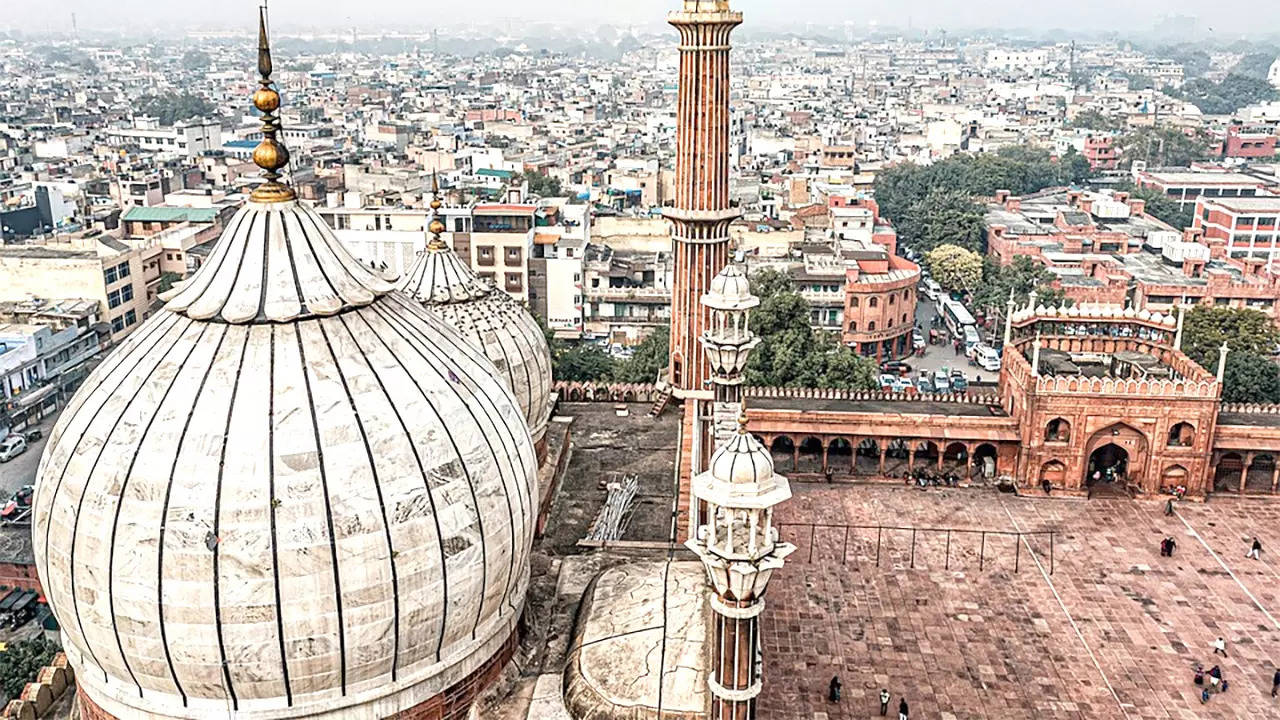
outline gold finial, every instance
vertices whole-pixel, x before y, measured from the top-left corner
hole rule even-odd
[[[428,251],[443,251],[448,249],[447,244],[442,240],[441,235],[446,229],[444,224],[439,218],[439,212],[443,204],[440,198],[440,192],[438,178],[438,172],[433,172],[432,189],[432,199],[429,205],[432,211],[428,229],[432,236],[427,246]]]
[[[746,435],[747,433],[748,418],[744,409],[740,414],[737,421],[739,426],[738,431],[740,435]]]
[[[263,139],[253,151],[254,163],[264,170],[265,183],[254,190],[250,199],[256,202],[281,202],[293,200],[297,197],[292,189],[279,181],[280,175],[279,170],[286,167],[289,162],[289,151],[277,138],[280,127],[279,109],[281,102],[278,92],[271,87],[273,66],[268,39],[267,26],[267,13],[265,4],[260,8],[259,21],[258,65],[260,87],[252,96],[253,105],[263,114]]]

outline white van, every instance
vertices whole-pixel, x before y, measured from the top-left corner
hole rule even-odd
[[[980,336],[974,325],[965,325],[963,328],[963,339],[966,355],[971,357],[974,348],[981,344],[981,340]]]
[[[931,278],[925,278],[920,284],[920,294],[924,296],[928,300],[936,302],[941,294],[942,290],[939,284]]]
[[[978,365],[984,370],[991,372],[998,372],[1001,367],[1001,358],[999,352],[987,345],[978,345],[975,350],[975,358]]]

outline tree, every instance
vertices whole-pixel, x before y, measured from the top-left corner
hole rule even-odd
[[[651,333],[635,350],[631,357],[616,365],[613,375],[614,381],[624,383],[651,383],[655,381],[660,370],[667,367],[670,359],[669,342],[669,328],[664,326]]]
[[[563,193],[562,183],[557,179],[545,173],[535,172],[526,176],[529,192],[540,197],[560,197]]]
[[[912,205],[898,223],[898,232],[907,244],[920,251],[927,252],[942,245],[954,245],[977,252],[985,252],[985,216],[982,208],[975,203],[968,194],[961,191],[938,188],[929,192],[924,198]]]
[[[1121,136],[1117,143],[1126,167],[1135,160],[1144,160],[1152,167],[1182,167],[1211,157],[1209,152],[1210,140],[1203,131],[1196,130],[1190,136],[1177,128],[1142,128]]]
[[[813,329],[810,324],[810,305],[796,290],[788,273],[766,268],[751,277],[752,292],[762,299],[760,306],[751,313],[750,328],[761,338],[761,342],[751,354],[747,370],[747,379],[750,384],[763,386],[841,388],[872,390],[878,387],[878,368],[873,361],[859,356],[839,342],[834,334]]]
[[[1104,115],[1099,110],[1089,109],[1077,114],[1067,125],[1072,128],[1096,131],[1108,131],[1120,129],[1121,123],[1114,119]]]
[[[193,50],[186,51],[181,60],[181,64],[184,69],[191,70],[199,70],[207,68],[211,63],[211,59],[208,54],[200,50]]]
[[[28,639],[9,643],[0,655],[0,688],[9,699],[19,697],[26,684],[34,681],[38,671],[52,661],[59,648],[42,634]]]
[[[1280,333],[1265,314],[1258,310],[1243,308],[1197,306],[1185,314],[1182,351],[1210,372],[1216,372],[1220,347],[1225,341],[1232,352],[1228,356],[1250,354],[1269,359],[1280,342]]]
[[[1139,187],[1130,183],[1126,183],[1113,187],[1118,191],[1128,192],[1133,199],[1140,199],[1145,201],[1145,213],[1154,217],[1168,224],[1174,228],[1180,230],[1190,227],[1194,219],[1194,205],[1189,205],[1184,208],[1176,201],[1171,199],[1163,193],[1149,188]]]
[[[1265,79],[1265,72],[1259,77],[1236,71],[1217,83],[1201,78],[1187,82],[1175,95],[1189,101],[1206,114],[1225,115],[1234,113],[1241,108],[1261,102],[1274,100],[1280,97],[1280,93]]]
[[[925,261],[934,280],[945,289],[963,292],[972,291],[980,285],[983,279],[983,257],[977,253],[952,244],[943,244],[925,254]]]
[[[992,258],[984,258],[983,280],[973,295],[974,307],[981,309],[1005,309],[1011,292],[1016,306],[1023,307],[1033,300],[1035,305],[1056,306],[1067,306],[1071,304],[1062,291],[1050,285],[1057,277],[1044,266],[1025,256],[1020,256],[1007,266],[1002,266]]]
[[[177,122],[194,117],[201,117],[211,115],[214,111],[215,107],[202,97],[188,93],[183,93],[172,97],[144,96],[138,103],[140,113],[158,118],[162,125],[171,125]]]
[[[1223,400],[1227,402],[1248,403],[1280,403],[1280,367],[1270,358],[1246,352],[1229,354],[1224,374]]]
[[[614,376],[616,361],[605,350],[591,343],[580,343],[564,350],[554,357],[553,366],[553,376],[558,381],[577,382],[608,381]]]

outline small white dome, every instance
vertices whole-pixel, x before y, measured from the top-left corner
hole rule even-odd
[[[1136,317],[1136,311],[1132,307],[1128,307],[1124,309],[1123,317],[1127,319],[1132,319]]]
[[[454,328],[483,351],[514,392],[536,443],[542,441],[552,410],[552,371],[551,354],[543,331],[531,313],[519,302],[504,292],[481,281],[456,253],[441,242],[433,240],[398,285],[401,290]]]
[[[1137,318],[1142,321],[1149,321],[1153,315],[1145,308],[1137,313]]]
[[[739,264],[729,263],[712,279],[709,292],[703,295],[701,303],[710,308],[722,310],[743,310],[753,308],[759,305],[759,298],[751,293],[748,276]]]
[[[733,484],[748,484],[764,482],[774,476],[774,466],[770,452],[751,433],[739,432],[714,452],[711,461],[709,471],[716,481]]]

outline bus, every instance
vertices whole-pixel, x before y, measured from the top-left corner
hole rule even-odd
[[[939,303],[939,310],[943,317],[947,328],[953,336],[961,337],[965,334],[964,330],[965,326],[976,328],[976,321],[967,309],[959,302],[944,296]]]

